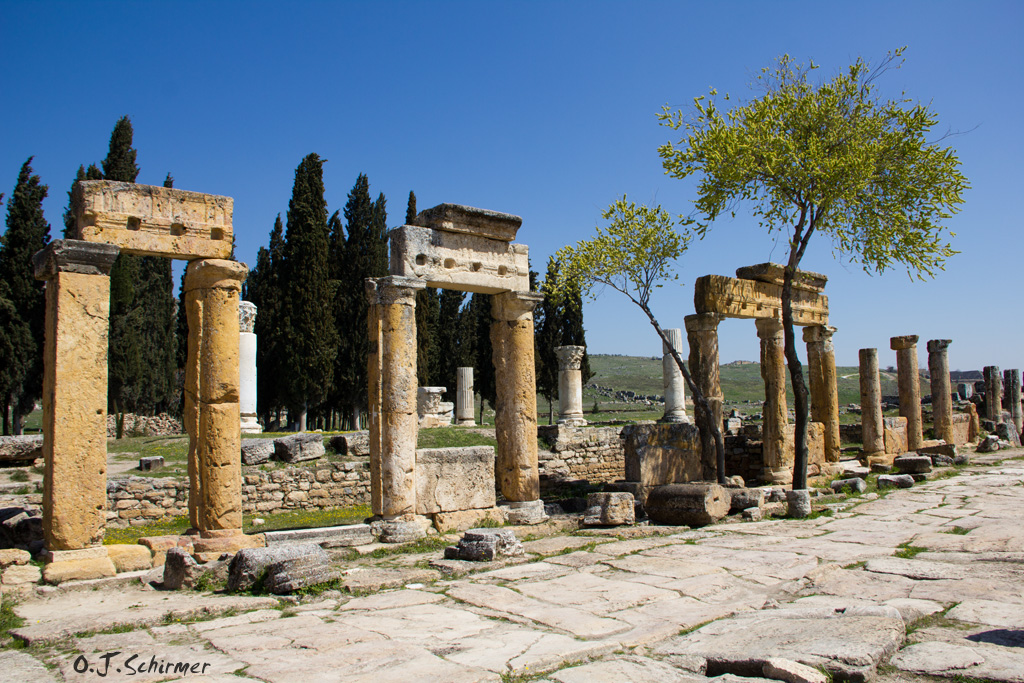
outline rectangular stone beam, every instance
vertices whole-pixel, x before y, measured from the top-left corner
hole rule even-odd
[[[739,279],[715,275],[708,275],[696,279],[694,296],[695,308],[698,314],[713,313],[732,318],[775,318],[781,320],[781,285],[752,280]],[[827,296],[809,291],[794,289],[792,293],[792,306],[795,325],[828,325],[828,301]]]
[[[72,205],[76,220],[77,238],[89,242],[115,244],[127,253],[193,260],[201,258],[231,259],[233,198],[161,187],[113,181],[97,180],[76,182],[72,194]]]
[[[528,246],[475,234],[449,231],[417,226],[403,225],[390,231],[390,275],[415,278],[426,282],[427,286],[488,294],[512,291],[529,291]]]

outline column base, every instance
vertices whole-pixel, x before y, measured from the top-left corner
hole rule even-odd
[[[544,510],[544,504],[542,500],[538,499],[533,501],[511,502],[506,506],[501,506],[505,513],[507,523],[513,525],[533,525],[541,523],[549,519]]]
[[[240,529],[227,529],[223,530],[217,530],[199,531],[199,537],[193,540],[193,555],[198,562],[207,562],[216,560],[223,554],[233,554],[244,548],[254,548],[265,547],[265,537],[261,534],[247,535]]]
[[[263,432],[261,425],[259,424],[257,416],[254,414],[241,414],[241,433],[246,434],[258,434]]]
[[[371,530],[381,543],[404,543],[418,540],[426,536],[426,529],[432,526],[433,522],[430,518],[419,515],[404,515],[396,518],[378,520],[371,523]]]
[[[105,546],[98,546],[74,550],[47,550],[42,553],[45,564],[42,572],[44,581],[48,583],[57,584],[65,581],[104,578],[115,576],[116,570]]]
[[[569,417],[565,418],[560,418],[557,422],[558,426],[575,427],[580,427],[587,426],[588,422],[587,420],[581,417]]]
[[[658,423],[667,424],[691,424],[693,421],[688,415],[684,414],[681,415],[677,414],[667,414],[657,421]]]
[[[474,419],[461,419],[456,421],[456,426],[466,426],[473,427],[477,425]]]

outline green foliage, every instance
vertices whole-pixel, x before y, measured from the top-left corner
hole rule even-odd
[[[465,335],[465,328],[460,313],[465,296],[462,291],[442,289],[439,294],[439,306],[437,336],[438,374],[432,378],[440,386],[446,387],[452,392],[456,386],[456,368],[461,365],[461,349]]]
[[[411,190],[408,197],[405,224],[407,225],[411,225],[417,214],[416,194]]]
[[[897,552],[893,554],[895,557],[903,559],[910,559],[923,552],[926,552],[928,549],[924,547],[913,546],[910,542],[906,542],[899,545]]]
[[[476,431],[454,427],[438,427],[440,428],[423,429],[419,430],[417,448],[446,448],[476,446],[489,446],[496,447],[497,443],[494,437],[487,436]]]
[[[257,410],[264,418],[265,426],[271,426],[271,412],[279,412],[285,404],[281,366],[282,358],[282,345],[286,339],[282,314],[284,292],[281,287],[284,239],[283,232],[284,227],[279,213],[269,235],[269,248],[259,247],[255,268],[249,273],[243,298],[257,306],[257,315],[254,325],[254,331],[259,341],[257,348],[257,365],[260,370],[257,376]]]
[[[438,291],[434,288],[428,287],[416,292],[417,357],[417,370],[419,386],[434,386],[434,379],[439,373],[439,358],[437,342],[440,307]]]
[[[64,226],[63,235],[64,239],[77,239],[77,233],[74,214],[72,210],[72,195],[74,183],[83,180],[98,180],[103,179],[103,172],[94,164],[90,164],[87,170],[82,164],[77,171],[75,180],[67,193],[68,201],[63,217]]]
[[[14,610],[14,601],[9,599],[4,599],[0,604],[0,643],[3,643],[10,638],[10,631],[24,625],[25,620],[17,615]]]
[[[492,323],[492,299],[491,295],[476,293],[472,295],[468,309],[475,328],[475,357],[467,359],[466,363],[474,366],[474,389],[481,396],[480,407],[480,424],[483,424],[484,403],[488,403],[493,408],[496,404],[496,378],[493,357],[492,340],[490,334]]]
[[[582,296],[579,281],[569,280],[560,289],[557,284],[560,269],[559,262],[550,257],[542,288],[544,298],[535,314],[535,362],[538,393],[549,402],[549,425],[554,420],[554,402],[558,395],[558,361],[555,348],[562,345],[586,346],[585,332],[583,326],[583,315]],[[581,365],[582,382],[586,384],[593,375],[590,364],[589,354],[585,350]]]

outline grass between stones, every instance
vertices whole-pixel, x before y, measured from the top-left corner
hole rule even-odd
[[[14,601],[8,598],[3,600],[0,604],[0,648],[9,647],[22,641],[14,640],[10,633],[11,630],[18,628],[24,624],[25,620],[14,612]]]
[[[928,549],[924,547],[914,546],[908,541],[898,546],[898,550],[893,556],[902,559],[910,559],[923,552],[926,552]]]
[[[942,532],[944,533],[956,535],[967,535],[971,530],[968,528],[957,526],[950,528]]]

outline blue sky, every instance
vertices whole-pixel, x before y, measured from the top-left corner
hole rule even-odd
[[[908,44],[905,67],[882,78],[882,89],[930,103],[941,118],[938,132],[966,131],[951,139],[971,183],[963,210],[949,222],[958,254],[934,280],[916,283],[900,270],[873,277],[834,258],[828,240],[812,242],[803,267],[827,274],[837,362],[854,366],[859,347],[878,347],[882,366],[896,363],[889,336],[919,333],[922,367],[926,339],[949,338],[951,368],[1024,367],[1018,341],[1024,329],[1018,303],[1018,262],[1024,252],[1019,213],[1024,145],[1021,121],[1024,61],[1024,4],[1017,2],[458,2],[0,2],[0,131],[0,191],[9,196],[26,157],[51,190],[44,209],[57,237],[68,188],[79,165],[102,160],[115,120],[126,113],[133,120],[141,183],[160,184],[170,171],[178,188],[234,196],[237,257],[252,264],[278,213],[286,213],[295,167],[312,151],[327,159],[325,181],[330,210],[340,209],[360,171],[388,200],[390,226],[403,223],[407,194],[415,190],[420,210],[447,201],[523,215],[518,241],[528,244],[537,271],[560,246],[591,236],[603,208],[623,194],[682,214],[691,212],[694,185],[664,176],[656,148],[673,136],[654,117],[664,104],[684,108],[710,87],[745,98],[754,73],[783,53],[818,62],[827,76],[862,56],[875,62],[893,48]],[[693,312],[693,280],[706,273],[732,275],[737,267],[785,257],[785,249],[741,210],[735,220],[722,220],[679,261],[680,283],[661,290],[652,305],[663,327],[682,327],[683,316]],[[585,307],[590,352],[654,356],[661,346],[640,311],[612,291]],[[752,321],[725,321],[720,328],[721,361],[757,360],[758,344]]]

